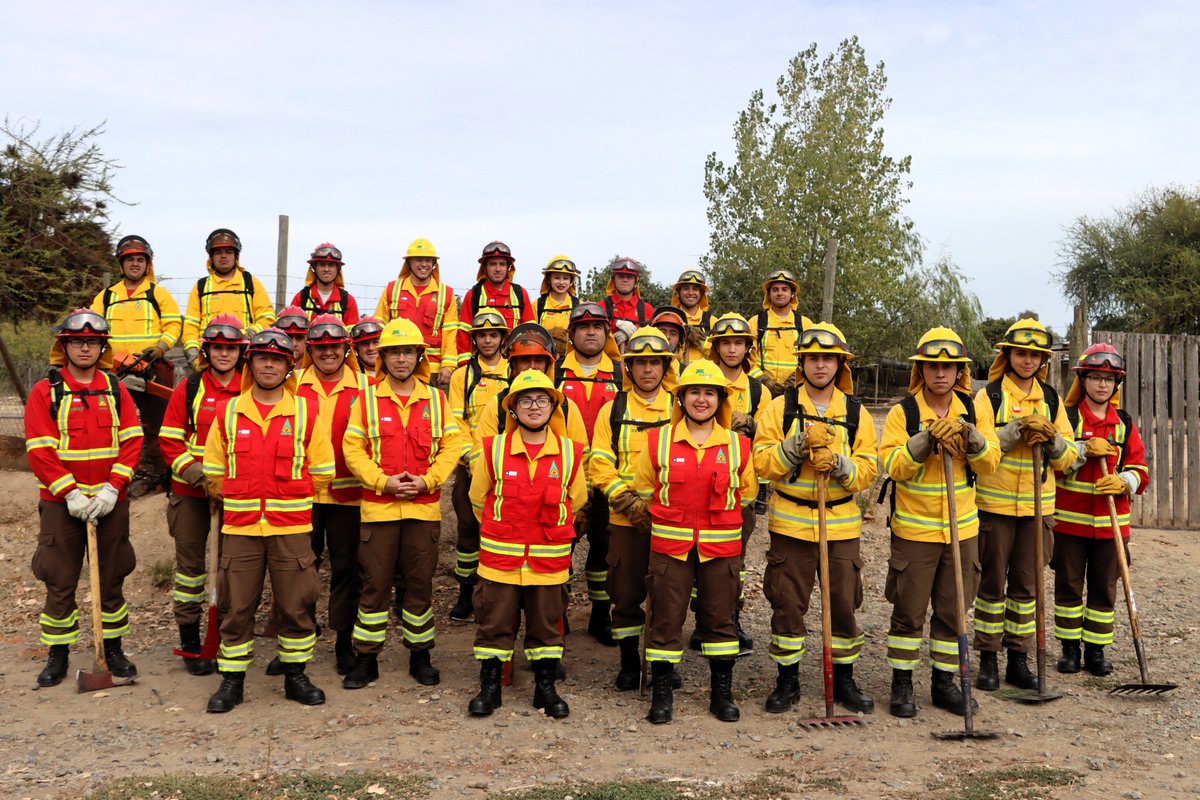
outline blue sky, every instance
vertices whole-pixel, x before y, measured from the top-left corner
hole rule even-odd
[[[138,204],[114,210],[122,232],[147,235],[157,252],[156,267],[180,302],[203,268],[205,235],[214,227],[234,227],[244,241],[243,263],[274,288],[277,215],[290,215],[290,290],[299,287],[310,248],[327,239],[343,248],[351,290],[370,308],[414,237],[429,237],[440,251],[443,277],[460,292],[473,280],[480,246],[498,237],[514,248],[520,282],[535,290],[545,261],[563,251],[586,269],[619,252],[643,260],[658,281],[671,280],[708,250],[702,166],[709,151],[729,160],[733,121],[757,87],[770,93],[789,60],[813,41],[825,55],[845,37],[857,34],[871,62],[884,61],[893,104],[884,124],[889,154],[913,156],[908,212],[926,243],[928,261],[945,252],[965,270],[989,315],[1004,316],[1030,306],[1059,328],[1071,315],[1050,275],[1065,228],[1079,215],[1106,215],[1150,186],[1197,183],[1198,36],[1200,16],[1190,3],[816,3],[403,3],[81,4],[9,4],[0,66],[7,79],[2,108],[11,120],[40,120],[45,134],[108,120],[101,146],[125,167],[115,178],[119,195]]]

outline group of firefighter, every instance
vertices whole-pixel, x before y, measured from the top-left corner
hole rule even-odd
[[[330,243],[313,250],[304,289],[277,315],[261,283],[240,263],[241,243],[234,231],[219,228],[206,239],[207,273],[193,286],[184,313],[155,279],[152,249],[142,236],[124,236],[115,250],[122,277],[57,327],[49,377],[33,387],[25,415],[28,457],[40,488],[40,530],[31,568],[47,589],[39,625],[49,656],[38,686],[60,684],[81,627],[75,599],[89,525],[96,525],[103,650],[112,675],[129,678],[138,672],[121,647],[130,625],[122,581],[136,566],[129,535],[129,495],[167,481],[167,525],[175,546],[174,613],[187,672],[222,676],[207,711],[228,712],[240,703],[254,652],[254,618],[270,575],[276,654],[266,672],[284,675],[285,697],[312,706],[326,700],[304,671],[315,652],[320,560],[329,559],[328,624],[344,689],[360,689],[376,681],[392,608],[416,683],[436,686],[433,586],[438,560],[442,487],[452,476],[457,535],[454,574],[461,588],[449,619],[475,623],[480,692],[468,702],[470,716],[487,716],[500,706],[503,678],[524,616],[524,654],[534,673],[533,705],[554,718],[570,713],[559,693],[573,549],[587,538],[588,634],[620,652],[615,688],[638,689],[648,664],[651,723],[669,722],[685,646],[698,650],[711,667],[710,713],[735,722],[731,671],[754,642],[741,628],[746,548],[760,513],[770,534],[762,589],[771,607],[769,655],[779,673],[764,708],[782,714],[798,703],[810,598],[817,580],[829,581],[834,698],[852,712],[871,713],[875,703],[854,680],[865,637],[855,618],[863,599],[860,494],[872,489],[882,468],[892,482],[886,599],[892,604],[886,659],[892,670],[890,714],[916,715],[912,675],[928,640],[933,705],[962,715],[955,599],[974,604],[974,648],[979,651],[978,689],[997,690],[1001,649],[1008,685],[1038,688],[1028,663],[1035,632],[1036,537],[1053,538],[1054,632],[1062,647],[1059,672],[1111,673],[1116,568],[1107,497],[1115,497],[1122,537],[1129,536],[1129,498],[1148,486],[1142,441],[1118,399],[1125,361],[1109,344],[1086,349],[1065,398],[1046,383],[1052,335],[1034,318],[1013,323],[999,343],[986,386],[972,396],[970,356],[956,331],[935,326],[916,342],[907,394],[888,412],[880,442],[869,411],[854,395],[850,348],[838,327],[800,315],[797,280],[785,269],[768,275],[756,314],[712,313],[704,274],[688,269],[676,281],[671,305],[655,309],[638,294],[643,265],[627,257],[613,261],[602,301],[579,299],[580,271],[566,255],[549,259],[536,300],[514,281],[515,258],[499,240],[484,246],[476,282],[459,301],[441,279],[436,250],[425,238],[412,242],[372,316],[362,317],[344,282],[342,252]],[[213,654],[200,640],[206,597],[216,597],[220,647]],[[182,344],[188,375],[174,387],[166,352]],[[952,521],[964,566],[961,585],[953,578]],[[821,519],[827,535],[828,576],[819,575]]]

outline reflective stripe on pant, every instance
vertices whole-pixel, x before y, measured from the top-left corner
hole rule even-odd
[[[819,544],[771,532],[763,586],[764,594],[772,607],[770,657],[777,664],[788,665],[798,663],[805,651],[807,628],[805,619],[819,572]],[[863,592],[861,573],[860,539],[829,541],[830,582],[833,661],[840,664],[853,664],[859,657],[864,639],[862,631],[857,625],[855,611],[862,604]]]
[[[699,587],[695,604],[702,655],[714,658],[735,658],[740,650],[734,624],[738,587],[738,556],[711,559],[701,563],[694,548],[685,561],[651,551],[647,579],[647,591],[651,599],[651,609],[646,646],[646,660],[679,663],[683,654],[682,630],[691,597],[692,585]]]
[[[641,636],[644,632],[645,616],[643,606],[646,596],[646,582],[650,553],[650,532],[640,533],[632,527],[610,524],[609,533],[607,588],[613,603],[611,619],[613,638],[618,639]]]
[[[200,623],[207,597],[206,590],[207,571],[206,550],[211,523],[210,504],[207,497],[196,498],[172,493],[168,497],[166,514],[169,533],[175,544],[175,569],[173,599],[173,614],[175,622],[180,625]]]
[[[888,638],[888,665],[895,669],[914,670],[919,664],[926,616],[931,604],[929,657],[934,668],[946,671],[958,671],[957,618],[953,555],[949,544],[911,541],[893,535],[884,595],[893,605]],[[960,541],[964,588],[964,606],[968,608],[976,593],[980,577],[977,537]]]
[[[456,561],[454,574],[459,583],[471,585],[475,585],[479,560],[480,526],[474,515],[469,496],[470,486],[470,475],[466,465],[458,464],[454,472],[454,481],[451,497],[457,520]]]
[[[405,589],[401,622],[404,645],[413,650],[427,650],[433,647],[436,633],[431,605],[433,575],[437,564],[440,521],[406,520],[361,523],[359,531],[358,557],[363,583],[353,633],[353,646],[357,653],[377,653],[383,650],[394,569],[398,561],[402,567]]]
[[[1113,637],[1118,570],[1114,544],[1111,539],[1093,539],[1056,533],[1054,554],[1051,565],[1055,572],[1054,600],[1055,604],[1055,637],[1064,640],[1083,641],[1089,644],[1104,646],[1111,645]],[[1128,540],[1124,542],[1127,560],[1129,556]],[[1087,604],[1084,605],[1085,583]]]
[[[40,643],[48,645],[73,644],[79,637],[79,615],[75,596],[87,548],[86,524],[69,515],[65,502],[39,501],[39,535],[31,566],[34,577],[46,584],[46,600],[39,618],[41,629]],[[129,632],[128,613],[123,592],[123,581],[136,567],[136,558],[129,540],[129,500],[116,502],[113,512],[99,521],[97,535],[103,636],[107,639],[125,636]],[[84,615],[91,616],[89,608]]]
[[[473,603],[478,624],[474,642],[474,657],[481,660],[491,658],[508,661],[512,659],[516,638],[524,611],[526,633],[523,646],[527,660],[532,661],[547,658],[561,659],[563,652],[563,636],[560,624],[567,607],[567,589],[565,584],[524,586],[497,582],[481,578],[473,592]]]
[[[312,614],[318,592],[318,580],[309,531],[295,534],[264,536],[223,535],[220,563],[221,579],[228,596],[228,608],[220,625],[221,641],[217,668],[223,672],[246,672],[253,659],[253,632],[254,614],[260,603],[265,575],[270,573],[278,631],[277,636],[278,656],[283,663],[303,663],[311,660],[315,639],[315,625]]]
[[[974,646],[976,650],[996,652],[1002,648],[1024,653],[1032,652],[1036,627],[1035,583],[1041,576],[1041,570],[1035,563],[1036,529],[1034,517],[1018,517],[979,511],[979,556],[982,569],[977,597],[975,601]],[[1050,553],[1053,544],[1050,539],[1049,518],[1044,518],[1045,553]]]
[[[360,531],[360,510],[358,506],[320,503],[313,506],[314,539],[317,531],[321,531],[328,552],[330,569],[330,584],[328,618],[330,628],[339,632],[351,632],[356,618],[362,584],[357,554]]]

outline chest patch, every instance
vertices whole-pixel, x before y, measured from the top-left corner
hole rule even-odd
[[[716,459],[716,464],[728,464],[728,459],[725,451],[722,447],[718,452]]]
[[[283,425],[279,433],[284,436],[288,436],[292,435],[293,430],[290,420],[285,420]]]
[[[552,462],[548,474],[548,478],[558,480],[561,476],[561,474],[557,462]]]

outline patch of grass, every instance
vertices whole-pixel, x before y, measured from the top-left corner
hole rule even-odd
[[[156,589],[164,590],[173,587],[175,571],[175,563],[173,559],[168,559],[155,562],[150,568],[149,575],[151,583]]]
[[[845,791],[845,787],[843,783],[839,778],[831,777],[818,777],[804,781],[804,788],[811,789],[829,791]]]
[[[1052,796],[1046,792],[1046,788],[1073,785],[1080,781],[1080,775],[1074,771],[1034,766],[1020,766],[1006,769],[971,773],[951,779],[935,788],[937,792],[933,797],[957,800],[1047,800]]]
[[[689,790],[685,786],[652,781],[631,781],[627,782],[608,782],[596,784],[562,784],[488,794],[489,800],[565,800],[569,798],[576,800],[677,800],[682,797],[707,798],[709,793]]]
[[[242,777],[179,775],[126,778],[95,789],[89,797],[93,800],[272,800],[285,796],[290,800],[416,800],[429,796],[428,779],[422,776],[396,778],[376,773],[351,773],[340,775],[273,774],[257,779]]]

